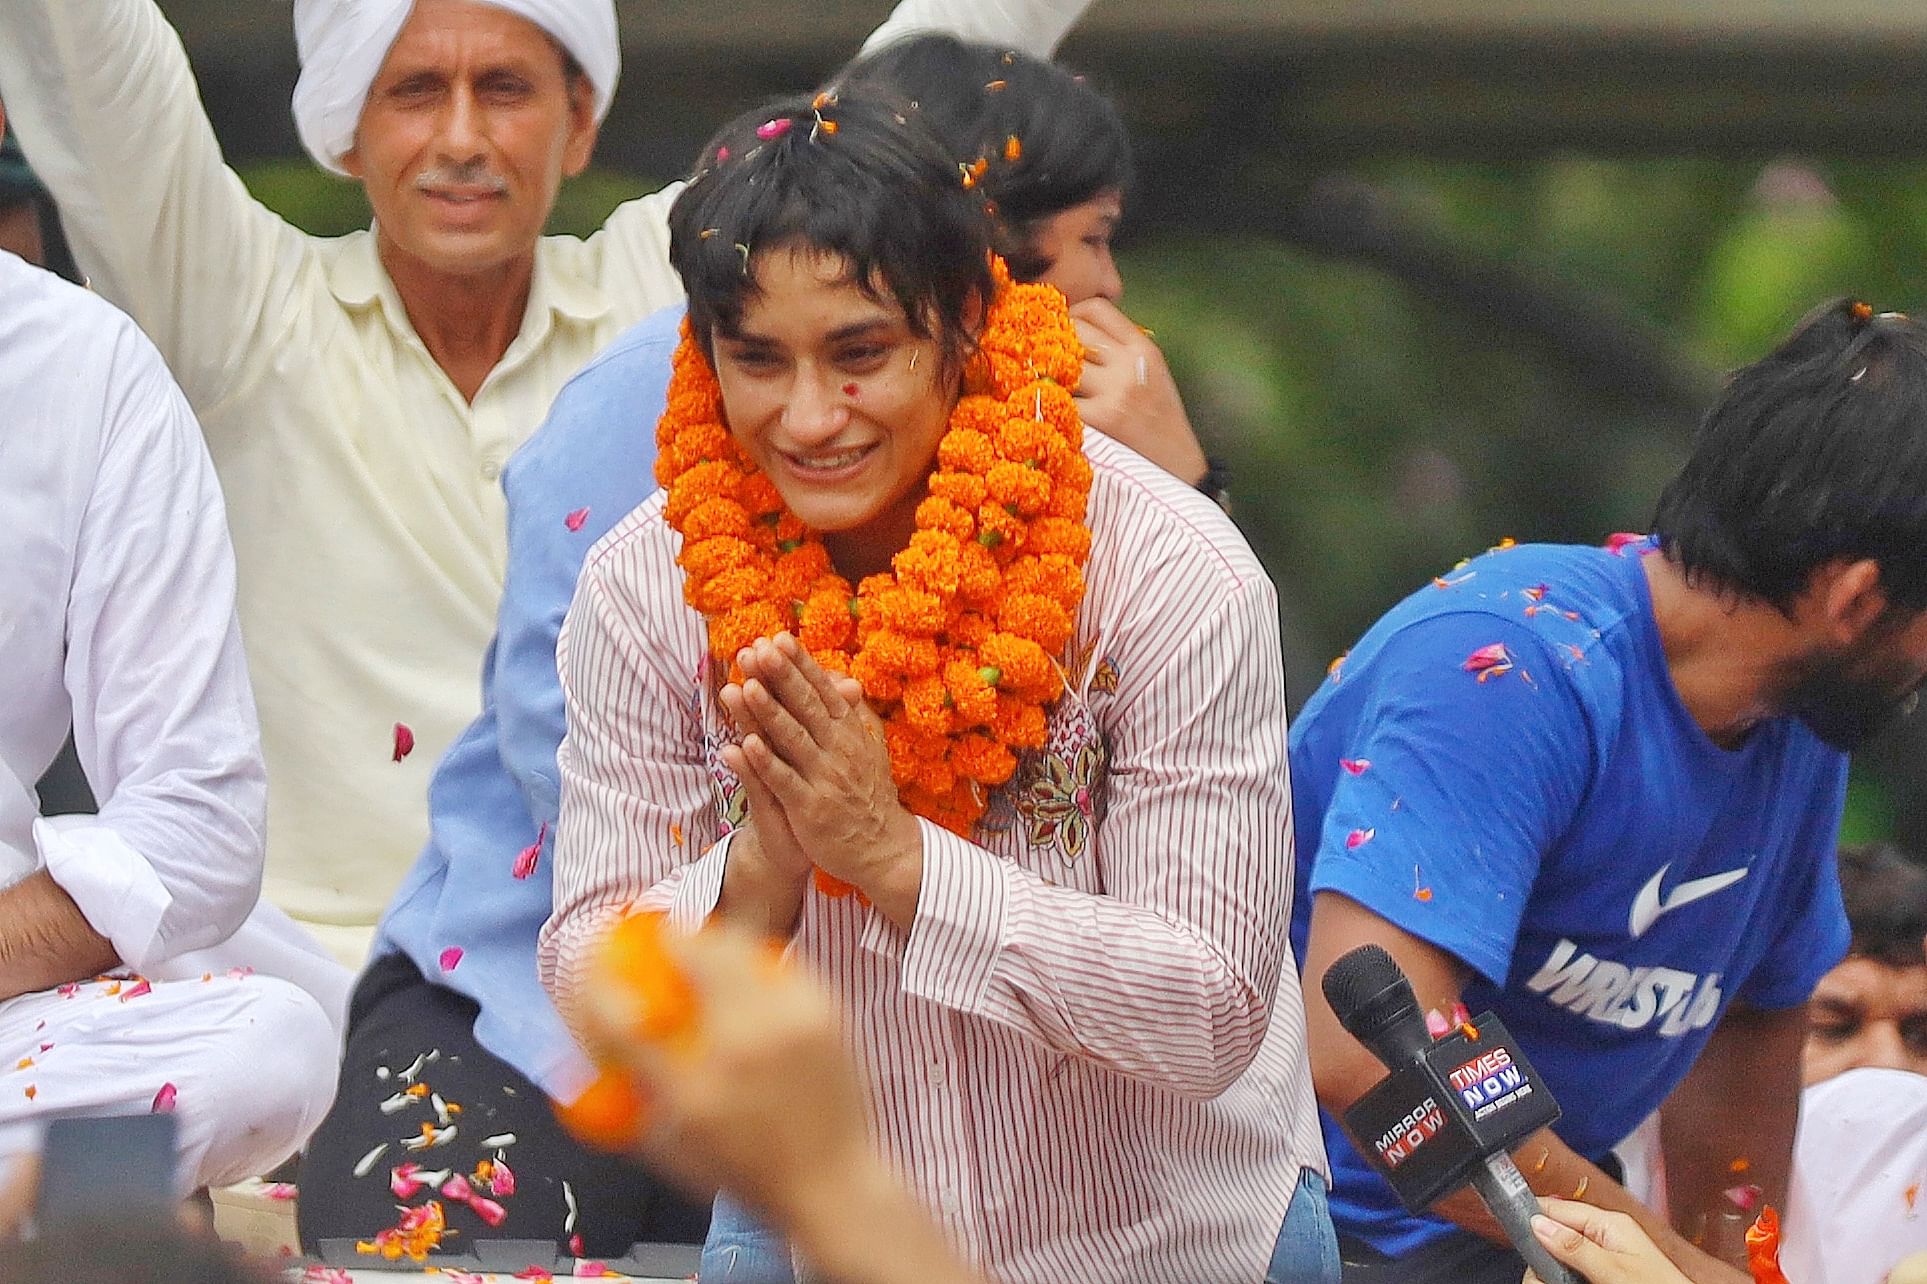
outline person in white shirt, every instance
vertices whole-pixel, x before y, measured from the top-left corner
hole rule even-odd
[[[180,1120],[179,1189],[239,1180],[286,1158],[323,1114],[333,1094],[334,1031],[318,1003],[296,985],[256,974],[205,971],[196,955],[230,937],[256,903],[262,868],[265,784],[255,717],[234,610],[234,568],[218,485],[192,413],[150,343],[112,307],[5,252],[0,254],[0,600],[0,1019],[0,1164],[35,1151],[47,1118],[173,1110]],[[33,784],[59,753],[71,719],[82,764],[101,801],[97,817],[39,818]]]
[[[666,213],[681,184],[624,206],[590,239],[540,236],[562,178],[586,167],[619,71],[613,0],[296,0],[293,17],[304,70],[294,100],[301,136],[319,163],[364,184],[376,227],[338,239],[309,238],[254,201],[223,161],[178,40],[153,0],[0,0],[0,79],[28,155],[61,206],[79,263],[104,297],[126,309],[156,343],[199,415],[225,488],[239,561],[240,606],[272,779],[265,894],[351,966],[363,959],[376,920],[427,835],[425,793],[431,765],[478,710],[476,671],[491,633],[507,555],[499,470],[571,374],[618,332],[681,295],[667,261]],[[903,0],[870,45],[929,27],[1048,54],[1089,0]]]

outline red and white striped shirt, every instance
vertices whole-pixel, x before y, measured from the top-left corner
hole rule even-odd
[[[906,933],[855,899],[808,898],[792,948],[827,980],[846,1010],[881,1141],[959,1246],[1003,1284],[1121,1281],[1191,1284],[1261,1280],[1301,1170],[1326,1171],[1306,1056],[1303,1000],[1287,937],[1293,860],[1283,678],[1274,590],[1233,525],[1201,495],[1094,432],[1087,592],[1064,664],[1072,682],[1050,714],[1051,739],[998,794],[971,843],[924,822],[924,869],[915,925]],[[728,852],[727,829],[743,803],[714,749],[727,736],[705,662],[703,621],[685,603],[660,495],[640,506],[589,554],[558,650],[569,715],[551,918],[541,937],[542,978],[566,1015],[596,937],[631,903],[667,909],[678,924],[697,926],[716,906]]]

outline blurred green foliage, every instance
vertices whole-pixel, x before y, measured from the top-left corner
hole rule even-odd
[[[1163,241],[1147,228],[1124,257],[1128,311],[1158,334],[1204,436],[1233,462],[1236,516],[1278,581],[1293,702],[1304,700],[1334,656],[1392,602],[1441,568],[1506,537],[1596,542],[1614,530],[1640,529],[1691,437],[1693,414],[1599,391],[1574,375],[1570,355],[1522,341],[1504,316],[1474,316],[1427,299],[1380,271],[1261,240],[1214,236]],[[1922,298],[1927,268],[1927,165],[1805,161],[1607,160],[1577,155],[1508,166],[1409,159],[1363,165],[1354,175],[1468,257],[1516,266],[1573,289],[1575,308],[1600,297],[1659,332],[1703,371],[1709,397],[1721,371],[1760,355],[1817,301],[1845,293],[1903,311]],[[367,225],[360,190],[293,161],[252,167],[243,176],[263,200],[306,229],[332,234]],[[1885,837],[1901,824],[1895,799],[1927,796],[1917,735],[1857,769],[1846,828],[1850,839]],[[550,230],[586,235],[622,200],[655,188],[636,177],[597,170],[566,186]]]

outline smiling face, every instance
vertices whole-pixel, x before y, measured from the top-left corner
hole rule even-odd
[[[1927,964],[1899,968],[1863,956],[1851,956],[1821,979],[1810,1003],[1811,1025],[1804,1056],[1804,1079],[1809,1086],[1850,1069],[1868,1066],[1897,1069],[1927,1074]]]
[[[804,249],[777,248],[759,253],[750,265],[758,289],[749,296],[736,330],[713,335],[714,362],[731,433],[755,465],[770,478],[793,515],[822,534],[840,571],[853,578],[885,569],[891,556],[907,544],[923,489],[954,404],[954,376],[947,376],[938,341],[917,336],[887,290],[872,299],[852,279],[845,259]]]
[[[586,81],[570,75],[564,54],[546,33],[526,19],[477,0],[417,0],[371,88],[357,128],[355,148],[342,159],[343,168],[363,181],[383,237],[393,248],[435,272],[460,275],[490,271],[532,253],[563,179],[585,169],[595,140],[593,96]]]
[[[1041,220],[1031,229],[1029,250],[1050,265],[1037,280],[1060,290],[1072,305],[1097,297],[1115,301],[1123,295],[1123,283],[1112,255],[1112,240],[1122,216],[1122,195],[1113,189]]]

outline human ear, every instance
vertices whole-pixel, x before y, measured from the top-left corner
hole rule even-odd
[[[1820,622],[1833,642],[1844,646],[1856,642],[1888,611],[1889,599],[1881,583],[1878,562],[1864,558],[1852,562],[1836,561],[1817,571],[1815,588],[1819,589]]]
[[[599,134],[599,128],[594,116],[594,94],[586,79],[578,78],[578,82],[570,84],[569,135],[565,143],[562,173],[565,177],[576,178],[587,169]]]

